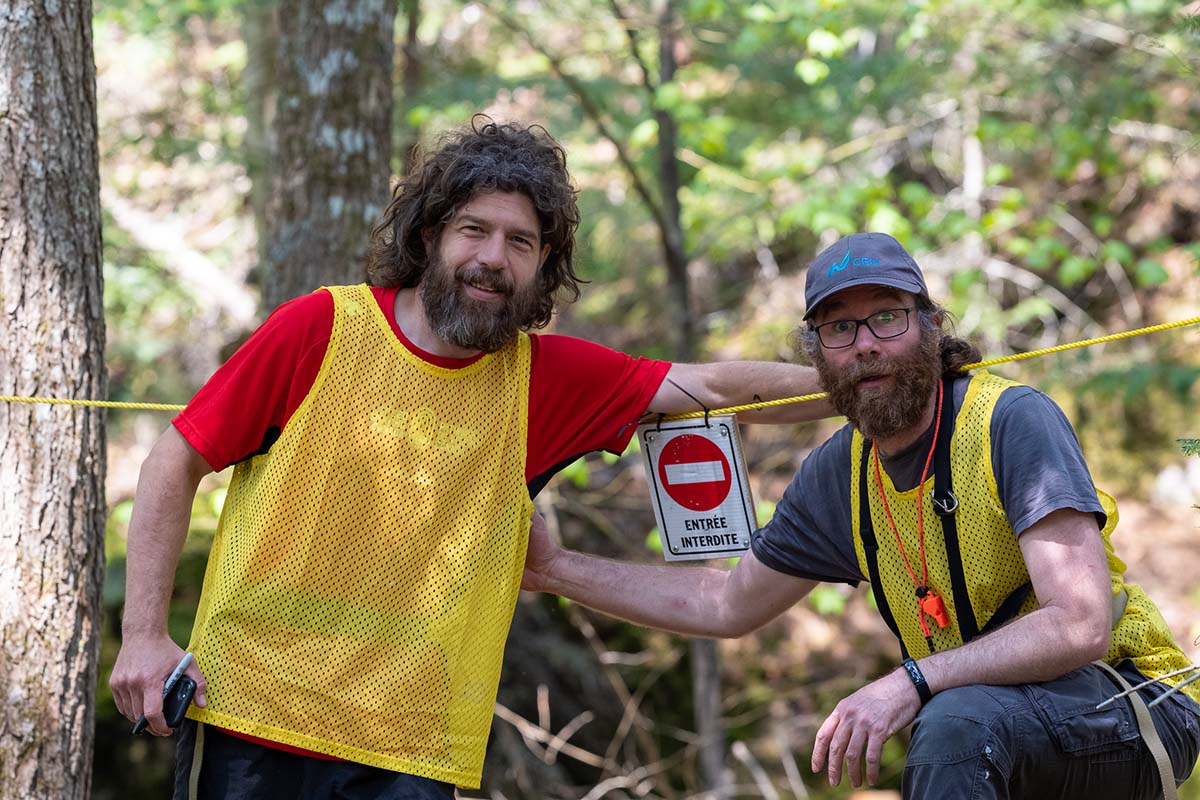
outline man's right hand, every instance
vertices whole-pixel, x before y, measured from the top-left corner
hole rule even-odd
[[[182,659],[185,653],[168,635],[151,637],[125,637],[110,679],[110,685],[118,711],[132,723],[144,714],[148,723],[147,731],[157,736],[170,736],[173,732],[166,724],[162,709],[164,683]],[[195,680],[197,687],[193,702],[203,708],[206,704],[206,682],[194,660],[183,673]]]

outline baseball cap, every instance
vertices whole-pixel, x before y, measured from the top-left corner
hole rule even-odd
[[[895,288],[928,298],[928,290],[921,271],[914,259],[894,237],[882,233],[858,233],[843,238],[823,251],[811,262],[806,275],[805,298],[806,306],[805,321],[811,317],[820,303],[833,294],[847,288],[864,285],[881,285]]]

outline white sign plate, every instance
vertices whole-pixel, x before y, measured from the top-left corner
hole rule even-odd
[[[732,414],[703,418],[640,425],[637,432],[665,557],[669,561],[739,556],[749,547],[750,533],[758,527],[736,421]]]

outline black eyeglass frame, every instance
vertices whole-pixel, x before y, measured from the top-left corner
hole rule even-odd
[[[853,346],[857,340],[859,329],[865,324],[876,339],[885,340],[897,337],[907,333],[911,325],[910,313],[917,310],[915,307],[901,307],[892,309],[883,309],[875,312],[867,317],[859,319],[838,319],[815,326],[813,329],[817,334],[820,344],[827,349],[842,349]],[[905,325],[902,331],[888,335],[880,335],[871,324],[870,320],[879,314],[904,312]],[[827,328],[832,325],[840,324],[848,322],[854,322],[855,326],[852,338],[848,343],[840,345],[832,345],[826,344],[822,329]]]

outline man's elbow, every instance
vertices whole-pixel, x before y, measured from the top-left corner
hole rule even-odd
[[[1094,625],[1083,636],[1079,646],[1084,662],[1102,660],[1108,652],[1111,640],[1111,630],[1104,626]]]
[[[1092,608],[1078,610],[1071,614],[1063,632],[1070,651],[1076,653],[1081,664],[1103,659],[1109,650],[1113,623],[1110,605],[1106,603],[1102,606],[1096,603]]]
[[[746,614],[738,613],[716,614],[712,635],[718,638],[729,639],[740,638],[759,629],[766,621]]]

